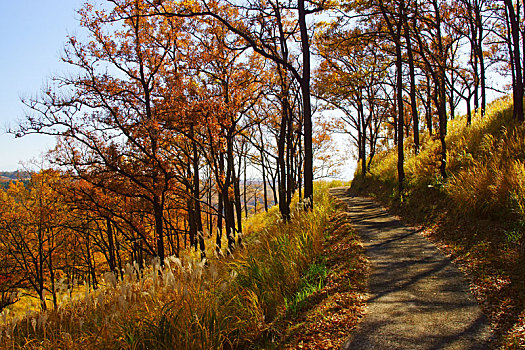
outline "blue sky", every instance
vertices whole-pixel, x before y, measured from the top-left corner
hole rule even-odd
[[[17,121],[24,117],[24,109],[19,97],[28,97],[37,95],[45,83],[53,74],[67,72],[67,66],[60,62],[60,57],[67,35],[78,32],[78,16],[75,11],[82,5],[83,0],[0,0],[0,135],[0,170],[15,170],[21,168],[20,161],[26,163],[33,159],[41,159],[41,153],[53,146],[55,140],[49,137],[34,135],[27,136],[17,140],[11,135],[5,133],[6,128],[16,126]]]

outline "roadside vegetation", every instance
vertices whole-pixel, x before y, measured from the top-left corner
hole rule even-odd
[[[302,278],[300,287],[292,299],[292,303],[288,302],[282,319],[277,321],[274,330],[274,337],[280,340],[264,348],[287,349],[330,349],[339,348],[346,341],[365,313],[365,302],[367,289],[368,263],[364,250],[357,233],[352,226],[348,215],[345,211],[345,204],[339,202],[326,230],[322,252],[315,262],[311,264]]]
[[[136,264],[127,266],[122,281],[118,281],[112,273],[107,273],[100,288],[92,291],[86,286],[75,291],[73,296],[63,295],[57,308],[48,311],[32,312],[17,316],[0,327],[2,348],[121,349],[134,349],[138,348],[159,349],[173,348],[186,349],[249,348],[275,339],[276,324],[290,315],[300,315],[313,296],[321,293],[331,286],[334,273],[344,277],[350,270],[332,270],[334,254],[330,252],[330,242],[341,244],[347,238],[352,242],[344,251],[350,253],[355,245],[355,235],[345,236],[348,225],[340,215],[329,221],[336,211],[335,201],[328,196],[328,188],[336,184],[318,183],[315,190],[316,205],[312,211],[304,211],[295,199],[290,222],[283,222],[276,207],[248,219],[246,224],[245,248],[238,250],[230,257],[202,262],[198,253],[190,251],[178,257],[169,257],[163,268],[157,260],[143,270]],[[345,280],[346,288],[357,288]],[[333,237],[326,232],[335,232]]]
[[[400,195],[397,180],[397,155],[394,149],[376,155],[365,178],[358,174],[352,184],[351,191],[375,197],[410,224],[423,227],[425,234],[458,264],[469,277],[473,293],[495,327],[496,343],[503,348],[521,348],[525,346],[525,143],[525,127],[513,117],[513,108],[511,98],[501,98],[487,106],[486,116],[482,118],[479,114],[474,117],[471,125],[467,126],[466,117],[459,117],[449,121],[446,141],[448,146],[447,179],[443,178],[436,170],[440,163],[440,144],[438,138],[423,136],[419,154],[414,154],[412,140],[408,139],[404,145],[406,155],[405,166],[406,175],[404,192]]]

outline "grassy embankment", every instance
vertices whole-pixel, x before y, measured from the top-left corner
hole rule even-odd
[[[337,211],[330,221],[326,233],[326,237],[321,254],[318,258],[316,264],[312,264],[302,278],[301,286],[291,300],[286,303],[287,307],[282,319],[276,321],[273,329],[279,340],[270,346],[266,343],[264,348],[287,349],[333,349],[340,348],[356,326],[363,315],[365,309],[366,277],[368,273],[368,261],[365,256],[363,247],[360,242],[356,231],[352,228],[349,217],[344,211],[344,204],[338,203]],[[320,274],[314,272],[320,268],[326,272]],[[312,275],[323,276],[319,279],[311,278]],[[315,293],[309,293],[313,288]]]
[[[337,209],[335,203],[327,194],[329,184],[317,183],[315,193],[315,208],[310,213],[295,209],[290,223],[282,223],[275,207],[246,221],[246,246],[229,257],[219,260],[211,259],[206,266],[199,263],[195,256],[187,255],[183,259],[170,258],[163,268],[157,264],[139,273],[134,266],[127,266],[124,281],[118,282],[110,275],[105,276],[106,285],[94,291],[86,290],[84,294],[62,300],[57,310],[31,313],[0,326],[0,348],[121,349],[141,348],[156,349],[191,349],[246,348],[289,341],[290,320],[305,310],[314,295],[325,293],[335,275],[342,279],[349,270],[332,269],[332,258],[322,258],[321,253],[326,249],[327,229],[345,226],[338,215],[330,222]],[[358,247],[354,236],[345,249],[350,253],[349,246]],[[356,289],[346,281],[346,289]],[[343,238],[343,231],[333,237]]]
[[[362,194],[373,196],[388,206],[410,224],[424,227],[426,234],[451,256],[469,277],[473,292],[496,329],[497,345],[506,348],[525,348],[525,125],[513,122],[511,98],[494,101],[487,109],[486,118],[475,117],[471,126],[466,127],[466,117],[457,118],[449,122],[447,140],[448,151],[447,180],[438,176],[440,141],[425,134],[420,153],[415,155],[409,139],[405,146],[407,156],[405,164],[406,176],[406,192],[402,204],[397,201],[396,151],[392,149],[377,156],[366,179],[357,177],[352,184],[352,190]]]

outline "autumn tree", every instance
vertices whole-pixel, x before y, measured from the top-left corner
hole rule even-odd
[[[312,142],[312,109],[310,91],[311,64],[310,59],[310,43],[311,31],[308,27],[306,15],[322,11],[325,2],[308,4],[303,0],[298,0],[296,4],[289,6],[285,6],[278,2],[267,2],[227,3],[228,8],[235,12],[239,13],[239,16],[231,16],[219,3],[202,1],[197,2],[150,1],[151,5],[156,8],[158,14],[169,17],[208,16],[213,18],[230,31],[241,38],[245,44],[258,54],[274,62],[290,72],[300,85],[302,96],[303,131],[304,145],[304,194],[307,207],[311,207],[313,203],[313,165]],[[301,56],[302,60],[299,68],[288,60],[280,52],[275,50],[275,46],[269,45],[273,40],[273,28],[283,28],[283,21],[282,17],[283,9],[295,14],[292,21],[298,27]],[[295,41],[295,36],[289,38]]]
[[[185,168],[173,163],[170,148],[172,144],[173,136],[165,125],[185,118],[184,112],[167,116],[159,111],[155,106],[162,104],[167,89],[172,90],[184,81],[177,72],[178,67],[167,64],[172,53],[176,51],[178,45],[182,46],[187,37],[184,33],[184,20],[142,16],[147,12],[146,1],[115,1],[112,10],[97,10],[88,2],[80,12],[82,26],[89,34],[89,41],[83,42],[74,37],[69,38],[63,60],[77,69],[76,75],[55,78],[56,85],[46,90],[41,98],[25,102],[34,112],[21,127],[19,134],[39,133],[59,136],[61,141],[58,145],[53,162],[81,179],[116,196],[142,201],[153,219],[153,230],[155,253],[163,262],[165,255],[164,222],[167,194],[171,191],[182,191],[176,185],[176,177],[183,177]],[[149,242],[149,233],[143,231],[143,242]]]
[[[50,293],[53,298],[53,304],[57,307],[56,283],[57,279],[56,275],[63,263],[60,250],[65,246],[67,238],[66,230],[63,224],[66,219],[66,209],[58,199],[54,192],[54,183],[60,180],[56,171],[46,170],[32,175],[27,186],[21,181],[12,183],[2,196],[0,205],[2,209],[0,225],[0,243],[1,249],[5,254],[6,259],[12,263],[10,269],[25,273],[21,276],[12,272],[2,277],[9,282],[13,279],[25,279],[30,287],[38,296],[42,310],[47,310],[46,294]]]
[[[203,159],[214,175],[214,181],[218,188],[218,209],[217,252],[220,252],[221,244],[222,225],[224,221],[229,252],[233,250],[235,243],[235,237],[237,233],[237,244],[242,244],[242,205],[240,195],[240,182],[242,155],[236,148],[243,133],[254,121],[247,117],[261,94],[258,76],[253,72],[258,72],[260,62],[249,55],[243,45],[213,18],[203,18],[193,34],[195,41],[194,51],[198,56],[194,69],[197,73],[194,85],[198,90],[195,94],[202,103],[212,103],[213,108],[196,110],[195,118],[201,118],[206,122],[189,136],[202,153]]]
[[[388,61],[376,49],[371,43],[366,42],[358,29],[354,32],[342,30],[338,27],[330,26],[319,38],[318,46],[319,54],[323,59],[316,75],[315,89],[317,96],[328,103],[328,108],[336,108],[345,114],[334,118],[332,129],[344,131],[353,138],[357,147],[362,176],[366,175],[367,167],[367,144],[370,151],[369,161],[371,160],[377,141],[383,118],[381,111],[382,106],[380,102],[381,94],[380,86],[386,73]],[[358,135],[353,135],[355,130]]]
[[[475,110],[481,107],[481,115],[484,116],[487,102],[486,70],[487,66],[484,53],[484,41],[489,31],[485,29],[491,18],[490,7],[488,1],[482,0],[463,0],[458,2],[457,11],[458,14],[451,24],[455,26],[457,30],[467,38],[470,46],[470,64],[472,69],[473,81],[473,90],[474,106]]]

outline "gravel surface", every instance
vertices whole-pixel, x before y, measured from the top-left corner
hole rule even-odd
[[[462,274],[434,245],[413,229],[405,226],[372,200],[361,197],[350,197],[345,188],[332,189],[332,194],[348,203],[352,223],[362,237],[371,266],[369,285],[368,312],[359,326],[343,344],[341,349],[488,349],[491,335],[490,325],[472,295]]]

